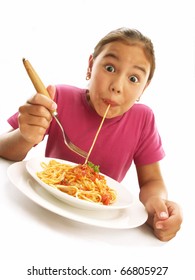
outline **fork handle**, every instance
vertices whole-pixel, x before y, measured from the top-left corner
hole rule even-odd
[[[32,82],[34,86],[34,87],[38,93],[42,94],[50,98],[51,100],[51,98],[46,88],[38,75],[30,63],[27,59],[23,58],[23,63],[26,70],[28,74],[28,75]],[[56,111],[52,111],[52,114],[56,115]]]

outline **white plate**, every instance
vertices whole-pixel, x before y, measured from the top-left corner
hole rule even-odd
[[[66,204],[57,199],[44,189],[32,178],[26,170],[26,162],[18,162],[9,166],[7,171],[10,181],[26,196],[37,204],[50,211],[59,215],[78,222],[95,226],[107,228],[118,229],[126,229],[133,228],[137,227],[141,225],[146,221],[148,216],[146,211],[142,203],[138,199],[134,198],[129,208],[117,210],[109,211],[88,211],[83,209],[79,209]]]
[[[70,205],[79,208],[87,210],[112,210],[128,208],[133,201],[133,199],[132,195],[126,188],[116,181],[109,177],[104,175],[106,179],[107,183],[108,186],[113,189],[116,190],[117,194],[117,199],[113,204],[109,205],[104,205],[92,202],[87,201],[77,198],[76,198],[61,191],[52,187],[40,180],[36,174],[38,172],[43,170],[41,166],[41,162],[45,162],[47,163],[54,158],[49,158],[44,157],[40,158],[33,158],[27,161],[26,166],[27,170],[30,174],[40,185],[57,198],[62,201],[69,204]],[[58,159],[54,159],[56,160],[63,163],[68,164],[74,166],[77,164],[67,161]]]

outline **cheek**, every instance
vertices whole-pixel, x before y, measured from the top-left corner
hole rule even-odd
[[[121,104],[121,112],[125,113],[127,111],[135,104],[137,99],[138,99],[139,95],[140,94],[130,94],[128,91],[128,94],[123,97],[123,100]]]
[[[89,86],[91,90],[96,89],[98,87],[99,81],[100,80],[99,76],[96,71],[92,71],[91,76],[89,83]]]
[[[126,107],[130,106],[131,104],[135,102],[137,98],[137,94],[135,92],[132,94],[129,92],[127,92],[123,97],[123,106]]]
[[[135,102],[142,94],[144,89],[144,87],[136,86],[132,86],[134,87],[129,88],[126,90],[125,91],[124,97],[124,101],[126,104],[130,104]]]
[[[107,91],[105,81],[105,79],[98,74],[97,76],[96,73],[93,73],[93,75],[91,77],[88,87],[90,94],[90,95],[94,102],[95,101],[97,102],[101,97]]]

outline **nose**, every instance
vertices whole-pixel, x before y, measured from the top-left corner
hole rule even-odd
[[[120,90],[118,89],[114,89],[116,88],[112,87],[112,92],[115,93],[115,92],[119,94],[120,92]]]
[[[120,77],[116,78],[116,76],[114,80],[111,84],[111,88],[110,86],[111,90],[111,92],[114,94],[121,94],[122,92],[122,83],[123,85],[122,81],[122,78]]]

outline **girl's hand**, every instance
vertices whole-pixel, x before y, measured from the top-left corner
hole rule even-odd
[[[152,198],[147,204],[146,209],[148,210],[149,218],[150,222],[149,223],[153,228],[155,236],[162,241],[168,241],[174,237],[176,237],[175,236],[179,230],[182,222],[182,213],[181,209],[178,204],[174,202],[166,200],[161,199],[156,197],[157,198]]]
[[[52,119],[51,111],[55,110],[57,107],[56,103],[52,100],[54,98],[55,94],[55,87],[50,85],[47,89],[51,97],[51,99],[47,97],[42,94],[38,93],[33,96],[29,99],[28,99],[27,103],[20,107],[19,110],[19,118],[18,116],[19,124],[19,128],[22,136],[26,141],[35,145],[42,141],[46,131],[49,126]]]

